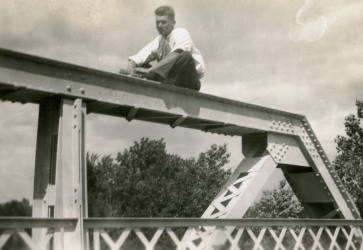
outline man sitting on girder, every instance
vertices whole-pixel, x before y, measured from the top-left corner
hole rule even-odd
[[[200,52],[194,44],[188,31],[183,28],[174,28],[175,24],[175,13],[172,7],[168,6],[160,6],[155,11],[157,29],[160,35],[148,44],[136,54],[129,57],[128,65],[126,70],[121,69],[119,73],[139,76],[166,84],[174,85],[179,87],[193,89],[199,92],[201,86],[200,81],[205,72],[205,67],[203,58]],[[152,65],[149,63],[156,62]]]

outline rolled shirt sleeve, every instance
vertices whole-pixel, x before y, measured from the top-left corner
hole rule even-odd
[[[176,29],[175,30],[170,38],[170,42],[172,46],[172,51],[176,51],[174,50],[180,49],[184,51],[192,52],[194,45],[193,47],[193,42],[189,33],[186,29],[180,28]]]

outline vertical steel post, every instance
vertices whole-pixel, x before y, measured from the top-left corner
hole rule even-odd
[[[70,99],[50,98],[41,102],[39,106],[39,116],[37,140],[34,185],[33,217],[77,218],[78,222],[75,231],[55,235],[55,249],[80,250],[86,248],[88,243],[85,235],[83,224],[83,218],[88,216],[87,209],[87,183],[85,145],[85,124],[86,108],[81,99],[72,100]],[[45,229],[33,229],[33,238],[41,240],[45,234]]]
[[[59,135],[57,155],[56,189],[55,214],[55,218],[66,218],[70,217],[79,219],[74,232],[64,232],[64,239],[56,238],[56,250],[59,247],[61,239],[64,243],[64,249],[71,250],[75,250],[86,249],[86,240],[83,222],[83,218],[87,216],[87,192],[86,171],[85,138],[85,124],[86,108],[81,99],[72,100],[66,99],[62,99],[59,126]]]
[[[47,98],[39,104],[38,124],[36,148],[33,197],[33,204],[32,215],[33,217],[44,218],[53,217],[55,201],[55,195],[54,188],[55,182],[56,158],[58,131],[60,104],[60,98]],[[32,234],[34,239],[41,241],[45,231],[44,229],[34,229]]]

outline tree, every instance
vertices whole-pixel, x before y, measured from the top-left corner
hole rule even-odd
[[[246,213],[245,217],[250,218],[298,218],[305,217],[304,210],[301,204],[296,197],[291,188],[287,183],[286,180],[282,180],[279,184],[278,188],[270,191],[264,191],[262,197],[259,202],[255,203]]]
[[[2,204],[0,204],[0,216],[31,216],[32,209],[28,200],[24,198],[20,201],[16,200],[12,200]],[[26,249],[25,243],[24,242],[20,237],[19,235],[14,235],[9,239],[8,239],[4,246],[0,249],[6,250],[19,249]],[[0,234],[1,236],[4,230],[0,230]],[[29,231],[27,228],[27,232],[29,233]]]
[[[161,140],[151,140],[143,137],[139,142],[135,142],[130,148],[118,153],[115,159],[109,155],[101,157],[95,154],[89,154],[87,158],[89,203],[89,216],[117,216],[130,217],[134,216],[147,217],[200,217],[229,176],[230,172],[223,169],[229,158],[226,145],[220,146],[212,145],[210,149],[200,154],[198,159],[192,158],[185,159],[175,154],[167,153],[165,141]]]
[[[363,105],[362,103],[357,102],[357,115],[351,114],[346,117],[344,123],[346,136],[338,135],[335,141],[336,143],[337,155],[334,162],[334,166],[338,174],[348,191],[352,196],[361,214],[363,214],[363,129],[361,124]]]
[[[0,204],[0,216],[31,216],[32,210],[32,209],[28,200],[24,198],[21,201],[13,200],[10,201],[2,204]]]

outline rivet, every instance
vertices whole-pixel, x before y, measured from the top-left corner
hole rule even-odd
[[[74,118],[77,118],[77,115],[75,113]]]
[[[67,91],[70,92],[72,91],[70,90],[72,90],[70,85],[67,85],[66,88]]]
[[[78,128],[77,127],[77,125],[74,125],[74,129]]]
[[[81,89],[80,87],[80,91],[83,95],[85,92],[85,90],[83,87]]]

